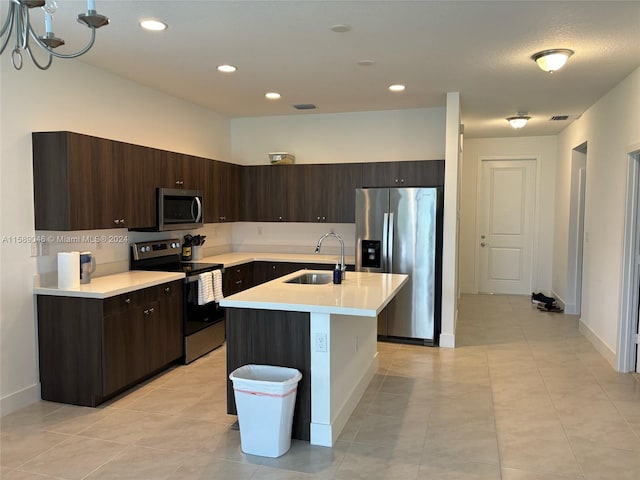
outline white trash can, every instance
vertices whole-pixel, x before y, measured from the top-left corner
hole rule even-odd
[[[241,439],[241,448],[244,453],[255,455],[275,458],[281,456],[289,450],[291,442],[291,434],[297,387],[302,375],[297,369],[265,365],[256,365],[250,364],[235,369],[229,376],[233,386]]]

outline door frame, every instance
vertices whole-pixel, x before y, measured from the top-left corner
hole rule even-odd
[[[636,144],[627,148],[628,163],[625,214],[625,222],[624,245],[622,265],[623,274],[621,287],[621,311],[616,364],[616,370],[624,373],[636,371],[637,364],[636,355],[638,348],[636,341],[638,330],[638,323],[640,295],[640,265],[634,256],[640,249],[640,144]]]
[[[586,185],[586,175],[588,144],[584,143],[572,149],[571,158],[571,184],[569,212],[568,250],[566,295],[564,309],[565,313],[577,315],[581,314],[582,281],[584,238],[584,226],[586,199],[585,193]]]
[[[474,288],[477,293],[479,289],[480,250],[479,233],[479,229],[482,213],[479,208],[482,198],[482,166],[484,161],[535,161],[535,175],[533,225],[533,229],[532,233],[533,237],[532,247],[531,284],[532,288],[536,288],[538,281],[538,271],[535,265],[538,265],[539,249],[540,200],[541,176],[540,159],[539,155],[480,155],[478,159],[476,181],[476,198],[475,239],[475,259]]]

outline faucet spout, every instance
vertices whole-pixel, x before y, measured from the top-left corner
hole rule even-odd
[[[321,245],[325,238],[330,237],[334,237],[339,241],[341,250],[341,254],[340,267],[341,271],[342,279],[345,279],[346,271],[345,259],[344,252],[344,242],[341,236],[333,232],[329,232],[320,237],[317,243],[315,250],[315,254],[320,253]]]

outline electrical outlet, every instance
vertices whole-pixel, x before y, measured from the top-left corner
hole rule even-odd
[[[41,255],[43,256],[47,256],[50,254],[49,249],[49,244],[46,242],[42,242],[41,245]]]
[[[33,257],[37,257],[39,253],[39,249],[38,246],[39,242],[31,242],[30,245],[31,253],[30,251],[30,256]]]
[[[327,335],[324,333],[316,333],[315,336],[315,351],[318,352],[326,352],[327,350]]]
[[[258,235],[262,235],[263,231],[263,228],[260,226],[258,226],[257,229],[257,233]]]

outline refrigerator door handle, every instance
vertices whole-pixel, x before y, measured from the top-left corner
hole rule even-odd
[[[388,243],[389,214],[384,212],[383,219],[383,233],[382,237],[381,258],[381,268],[382,272],[388,272],[388,247],[387,249]]]
[[[388,235],[388,239],[387,260],[388,258],[387,271],[389,273],[393,273],[393,261],[394,227],[394,213],[389,213],[389,223],[388,228],[389,232]]]

